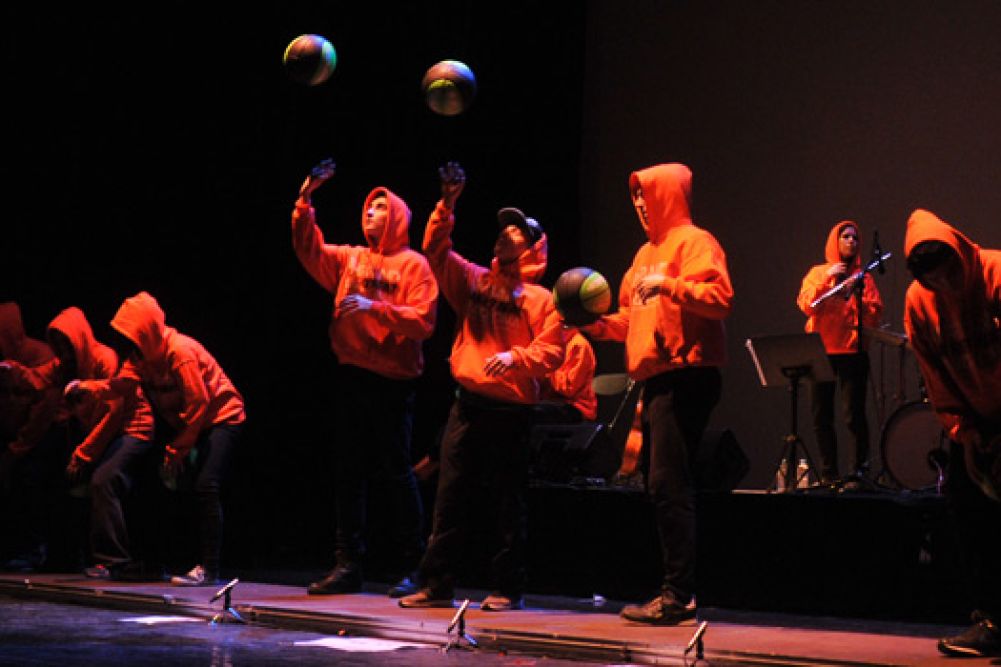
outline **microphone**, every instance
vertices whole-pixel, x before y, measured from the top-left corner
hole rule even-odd
[[[878,262],[878,269],[880,274],[885,274],[885,266],[883,260],[883,254],[879,242],[879,234],[877,229],[874,233],[873,253]]]

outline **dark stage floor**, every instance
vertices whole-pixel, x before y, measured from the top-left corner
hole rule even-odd
[[[527,610],[504,613],[481,612],[473,602],[466,616],[466,630],[481,646],[476,652],[454,651],[442,655],[437,649],[450,639],[445,629],[455,613],[454,609],[403,610],[374,584],[365,593],[332,597],[309,597],[302,587],[242,582],[233,591],[233,606],[250,624],[209,624],[208,620],[221,609],[221,601],[209,603],[215,588],[173,588],[164,584],[96,582],[76,574],[0,575],[0,665],[127,664],[212,665],[312,664],[403,665],[460,664],[517,665],[600,662],[606,664],[685,664],[684,649],[701,621],[709,622],[704,637],[705,657],[711,665],[955,665],[955,661],[938,655],[935,638],[958,629],[952,626],[787,615],[702,608],[699,619],[673,628],[655,628],[625,623],[616,614],[621,605],[612,601],[597,609],[590,600],[529,596]],[[364,636],[423,645],[384,653],[359,653],[301,645],[296,642]],[[196,618],[148,624],[125,620],[143,616]],[[963,661],[971,665],[994,664],[987,659]],[[459,591],[476,601],[483,592]]]

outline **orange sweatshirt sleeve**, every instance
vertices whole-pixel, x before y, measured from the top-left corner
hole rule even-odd
[[[662,293],[683,309],[701,317],[718,320],[726,319],[732,309],[733,291],[728,272],[724,253],[717,243],[708,237],[693,240],[693,252],[684,252],[684,259],[678,276],[666,276],[662,284]]]
[[[100,458],[108,444],[112,439],[123,432],[125,420],[125,408],[126,402],[124,398],[116,395],[107,395],[98,399],[99,403],[93,414],[98,419],[91,429],[74,450],[73,456],[88,462],[92,462]],[[98,376],[108,378],[116,371],[112,368],[99,368],[95,370]]]
[[[415,259],[407,269],[405,304],[396,304],[380,301],[373,302],[373,310],[379,322],[394,332],[414,340],[425,340],[433,334],[436,315],[435,307],[438,294],[438,286],[431,271],[424,263],[423,258]]]
[[[555,370],[563,362],[564,346],[563,329],[561,319],[549,300],[541,330],[537,333],[531,343],[526,346],[513,346],[510,351],[513,357],[516,369],[531,377],[543,377]]]
[[[315,208],[297,199],[292,215],[292,233],[293,247],[299,261],[316,282],[329,292],[336,293],[337,287],[344,264],[344,258],[347,251],[345,247],[325,243],[323,235],[315,221]]]
[[[454,213],[439,200],[428,221],[423,241],[423,250],[428,259],[431,268],[442,292],[455,311],[461,315],[464,311],[469,297],[471,277],[477,267],[452,250],[451,234],[454,226]]]
[[[866,274],[865,277],[862,302],[862,320],[864,325],[870,327],[877,328],[881,325],[883,310],[883,303],[874,279],[871,274]]]
[[[179,459],[183,458],[195,444],[201,431],[208,412],[210,401],[208,391],[199,369],[198,362],[193,358],[181,360],[173,369],[178,378],[184,398],[184,409],[179,416],[185,425],[175,437],[173,442],[167,445],[166,450]]]
[[[629,268],[623,278],[619,293],[619,303],[618,312],[603,316],[593,324],[580,329],[596,340],[605,340],[621,342],[625,341],[629,324],[629,313],[632,297],[633,269]]]
[[[972,422],[964,417],[969,411],[963,399],[948,380],[948,375],[936,354],[925,345],[926,336],[919,328],[931,326],[928,322],[916,321],[909,304],[905,308],[904,322],[905,330],[918,363],[928,397],[948,436],[955,440],[959,431],[976,426]]]
[[[835,277],[827,275],[826,271],[830,264],[813,266],[804,277],[797,299],[797,305],[805,315],[812,316],[828,303],[828,300],[816,307],[810,306],[814,301],[827,291],[834,287],[836,283]]]
[[[583,391],[592,382],[596,366],[596,361],[593,351],[589,345],[576,343],[571,339],[571,343],[567,344],[563,363],[550,377],[550,383],[556,392],[567,397],[575,397]]]
[[[8,445],[9,450],[17,457],[29,453],[45,435],[56,419],[61,401],[61,393],[51,381],[59,362],[53,359],[39,367],[28,368],[13,361],[7,361],[16,377],[16,381],[27,391],[31,391],[34,395],[25,421],[14,438]]]

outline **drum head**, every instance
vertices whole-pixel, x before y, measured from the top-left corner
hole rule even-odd
[[[939,480],[939,465],[944,465],[946,451],[944,447],[945,439],[941,424],[928,402],[915,401],[903,405],[892,414],[882,431],[881,446],[884,468],[896,484],[904,489],[918,490],[936,487]]]

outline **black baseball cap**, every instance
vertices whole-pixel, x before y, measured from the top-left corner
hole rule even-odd
[[[507,207],[499,210],[497,216],[499,225],[501,230],[510,225],[514,225],[522,231],[530,245],[535,243],[542,237],[544,230],[538,221],[533,218],[527,216],[519,209],[512,207]]]

